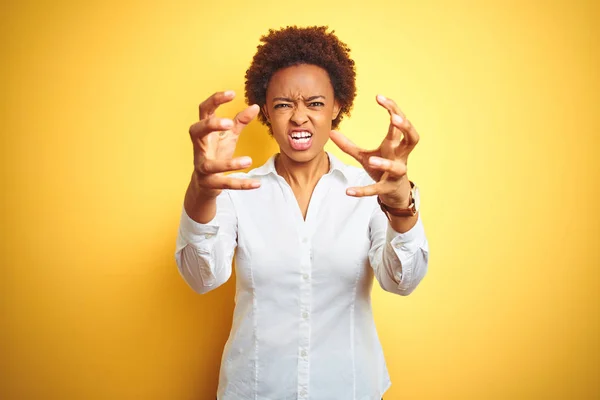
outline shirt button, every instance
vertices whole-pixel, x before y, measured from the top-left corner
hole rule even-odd
[[[308,239],[309,238],[305,237],[302,239],[302,243],[306,244],[307,242],[308,244]]]
[[[303,312],[302,315],[303,318],[306,319],[307,319],[309,315],[308,314],[307,312]]]
[[[302,390],[300,393],[300,394],[302,397],[306,397],[307,393],[305,390]]]
[[[213,237],[215,235],[213,234],[206,234],[203,236],[207,239],[209,239]]]
[[[398,249],[400,249],[403,245],[404,247],[404,243],[402,242],[397,242],[394,246]]]
[[[309,277],[308,274],[303,274],[303,278],[304,280],[308,280]]]
[[[307,355],[307,354],[306,350],[302,350],[301,352],[301,356],[304,357],[308,356]]]

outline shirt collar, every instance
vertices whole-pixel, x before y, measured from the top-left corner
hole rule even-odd
[[[277,175],[274,162],[277,155],[277,154],[271,156],[266,163],[259,167],[250,171],[248,174],[250,176],[265,176],[271,174]],[[338,171],[348,181],[348,175],[347,166],[331,153],[327,152],[330,162],[330,168],[329,173],[334,171]]]

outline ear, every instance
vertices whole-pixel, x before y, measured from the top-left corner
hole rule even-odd
[[[261,111],[263,114],[265,118],[268,122],[270,125],[270,119],[267,107],[267,105],[266,104],[261,107]]]
[[[339,103],[337,99],[334,102],[333,111],[332,120],[335,120],[338,116],[341,109],[341,105]]]

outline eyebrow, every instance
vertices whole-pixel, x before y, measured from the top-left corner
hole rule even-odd
[[[320,98],[326,100],[326,97],[322,95],[315,95],[317,96],[312,96],[306,99],[305,101],[308,102],[313,101]],[[290,98],[279,97],[275,97],[274,99],[273,97],[273,101],[278,101],[276,100],[290,102],[294,102],[294,100]]]

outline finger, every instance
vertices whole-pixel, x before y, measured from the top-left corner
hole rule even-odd
[[[399,142],[402,138],[402,131],[398,128],[395,125],[393,121],[398,118],[402,118],[400,116],[396,114],[392,114],[390,124],[388,128],[388,132],[386,136],[386,140],[387,139],[394,142]]]
[[[405,116],[393,100],[389,99],[382,95],[377,95],[376,100],[379,104],[387,110],[390,116],[391,120],[386,138],[387,139],[393,141],[400,141],[402,137],[402,131],[395,127],[393,122],[394,118],[400,118],[400,120],[405,119]]]
[[[208,178],[205,183],[205,187],[213,189],[247,190],[256,189],[261,186],[260,180],[246,179],[236,178],[232,178],[222,175],[212,175],[206,178]]]
[[[212,132],[217,131],[221,131],[230,129],[234,126],[234,122],[230,119],[224,118],[220,118],[213,116],[209,118],[201,120],[195,123],[190,127],[189,131],[191,138],[200,138]]]
[[[199,119],[202,120],[211,117],[219,106],[232,100],[235,96],[235,92],[231,90],[223,92],[217,92],[212,95],[201,103],[199,106]]]
[[[220,173],[239,170],[249,167],[252,163],[252,159],[249,157],[243,156],[245,157],[239,157],[228,160],[206,160],[198,166],[198,170],[204,175]]]
[[[400,140],[400,133],[403,134],[405,142],[410,146],[414,147],[419,142],[419,135],[404,114],[393,100],[378,94],[377,99],[378,103],[384,107],[389,113],[391,118],[391,122],[387,138],[393,140]]]
[[[258,114],[261,108],[255,104],[248,107],[236,115],[234,119],[234,125],[233,132],[239,134],[243,128],[253,120]]]
[[[346,194],[350,196],[356,197],[375,196],[373,195],[385,194],[384,185],[379,182],[374,184],[362,187],[351,187],[346,190]]]
[[[391,122],[393,126],[402,132],[404,136],[404,140],[409,147],[414,147],[419,141],[420,137],[416,130],[409,120],[401,117],[398,115],[392,115]]]
[[[381,95],[377,95],[376,97],[376,101],[389,112],[390,116],[394,114],[400,115],[403,119],[405,119],[405,115],[397,105],[394,100],[385,97],[385,96]]]
[[[330,137],[335,144],[343,151],[351,156],[357,160],[357,161],[362,162],[361,158],[361,154],[363,150],[357,146],[344,135],[338,131],[332,130],[330,133]]]
[[[369,166],[380,171],[387,172],[391,175],[397,177],[401,177],[406,174],[407,170],[406,163],[399,160],[391,160],[374,156],[369,157]]]

